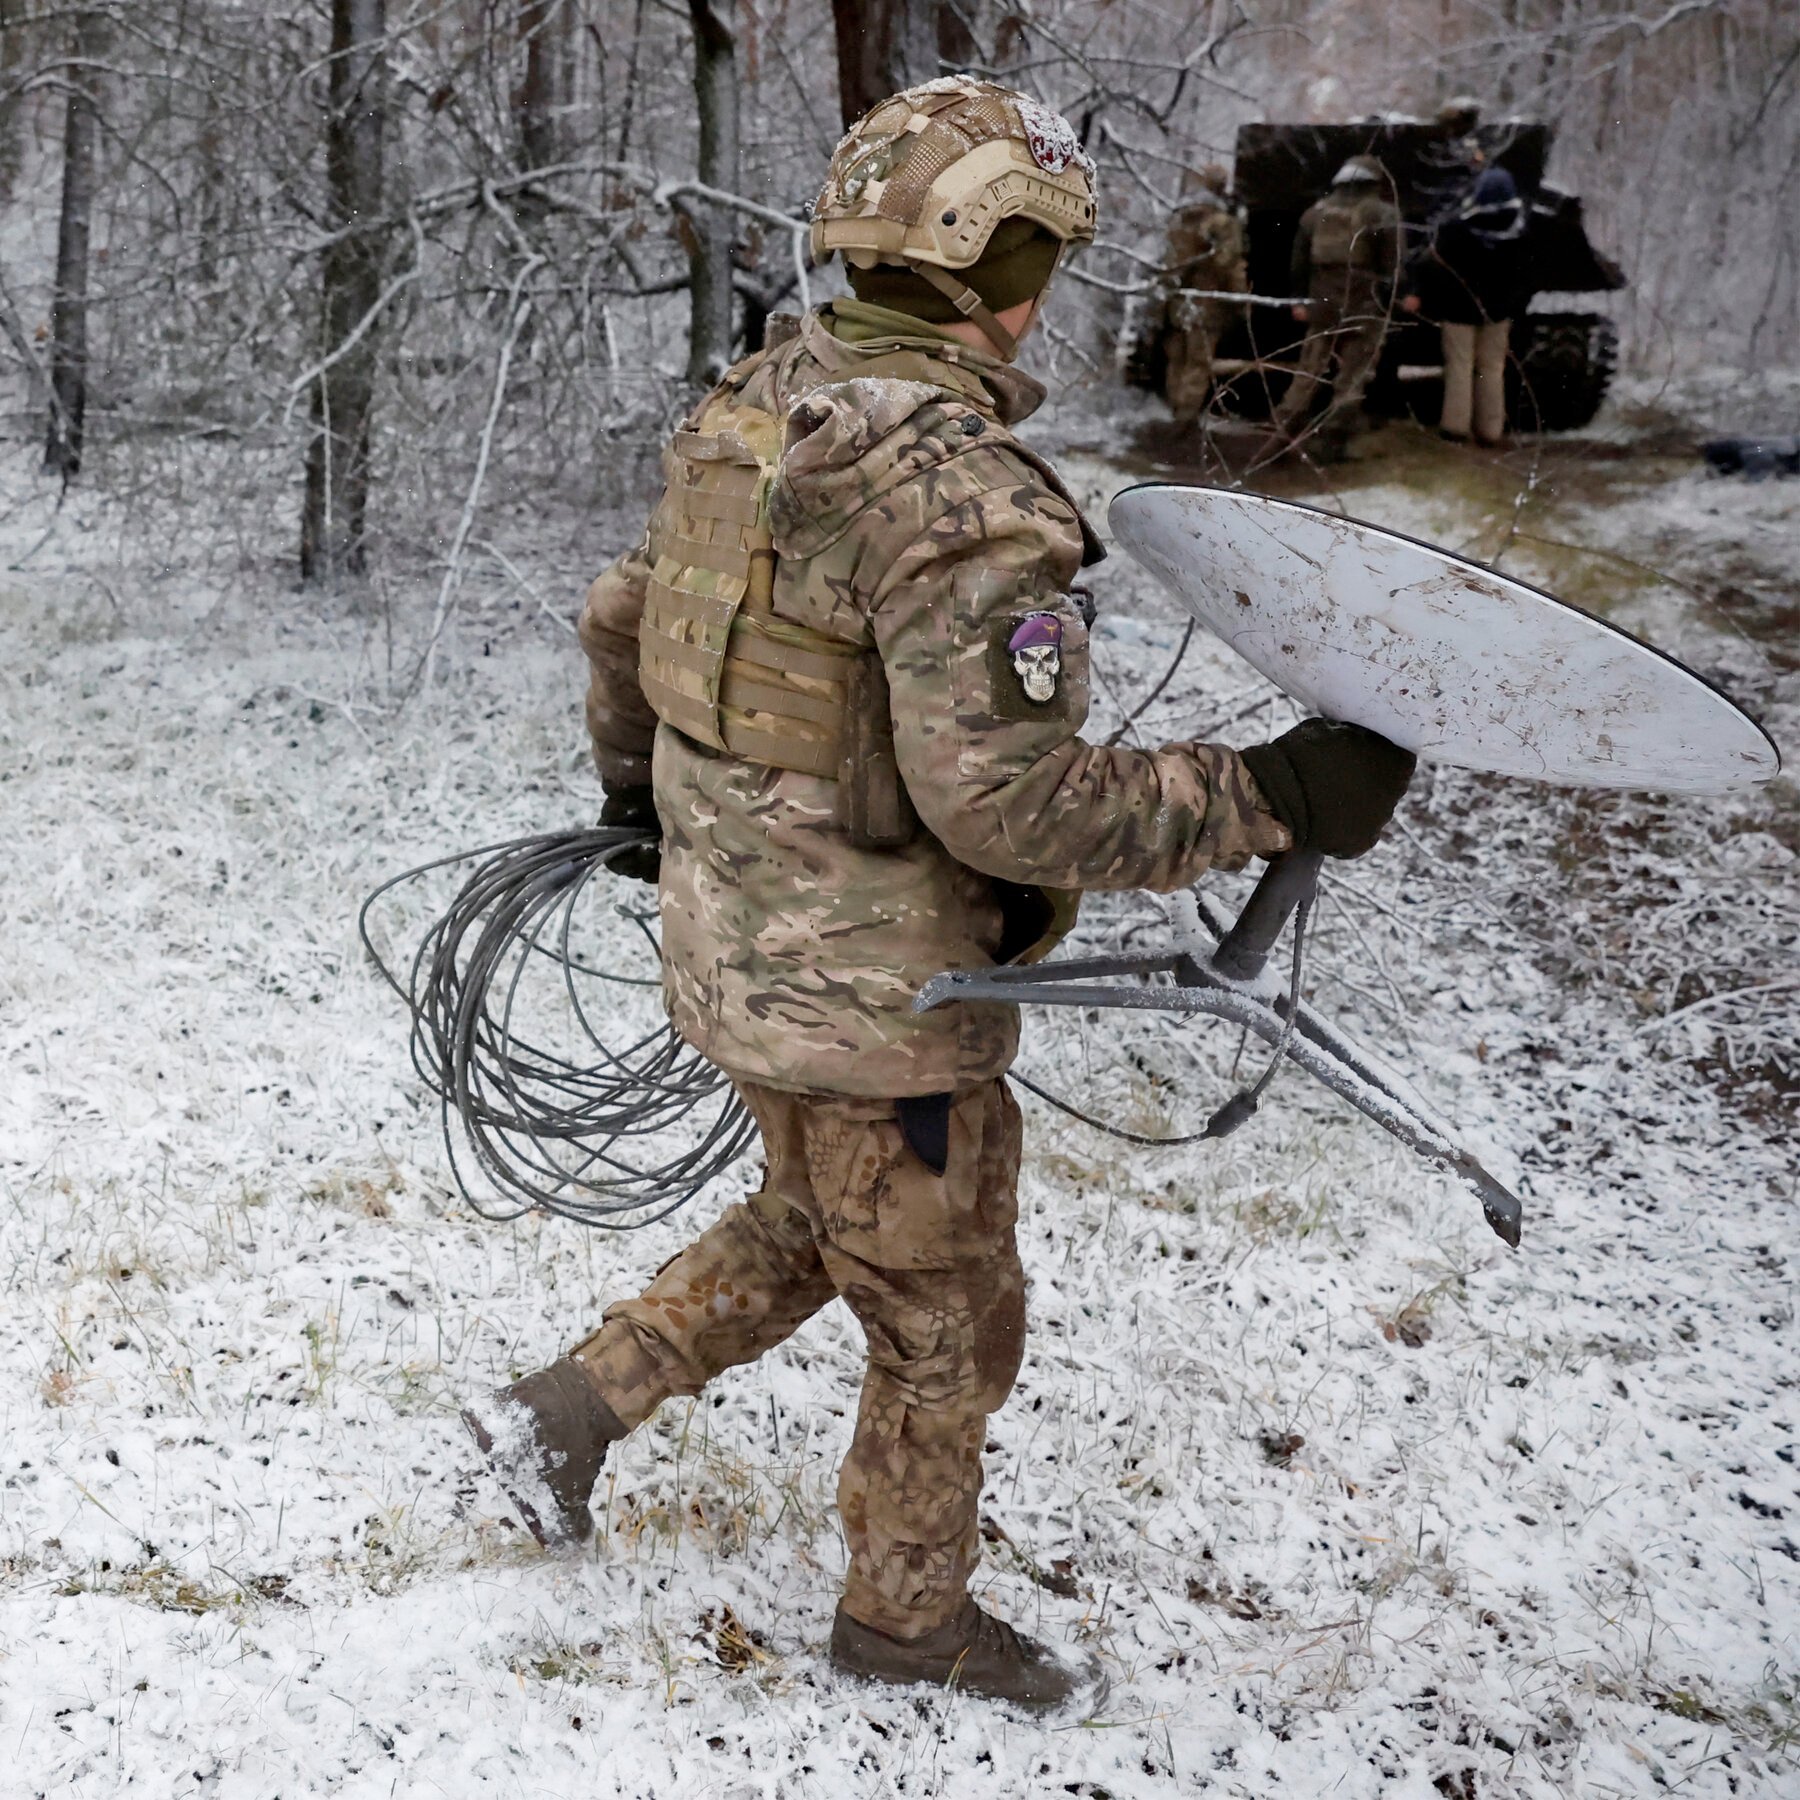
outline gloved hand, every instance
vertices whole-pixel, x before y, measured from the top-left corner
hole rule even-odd
[[[604,827],[622,827],[645,830],[655,835],[658,841],[621,848],[611,857],[608,867],[621,876],[655,885],[660,879],[660,824],[655,807],[652,788],[648,785],[615,789],[608,787],[598,823]]]
[[[1417,762],[1415,756],[1374,732],[1352,724],[1309,718],[1272,742],[1244,749],[1240,754],[1275,816],[1293,833],[1295,849],[1312,849],[1337,858],[1354,858],[1371,850],[1406,790]]]

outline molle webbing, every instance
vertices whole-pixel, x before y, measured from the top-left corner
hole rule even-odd
[[[953,127],[935,122],[914,137],[904,162],[886,179],[876,208],[877,216],[910,225],[918,223],[934,181],[968,152],[968,143]]]
[[[666,488],[650,527],[651,572],[640,633],[640,681],[657,716],[698,743],[751,761],[836,779],[842,770],[853,671],[863,647],[776,617],[772,610],[774,558],[766,505],[781,440],[778,419],[728,402],[707,411],[721,429],[679,431],[665,459]]]
[[[955,124],[936,116],[909,139],[904,157],[886,178],[876,210],[879,217],[909,225],[918,224],[931,189],[938,177],[980,143],[1009,136],[1014,128],[1003,102],[996,96],[983,96],[972,103],[965,94],[944,93],[927,109],[936,115],[954,109],[958,114]]]

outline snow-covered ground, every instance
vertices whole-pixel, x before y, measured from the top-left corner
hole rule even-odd
[[[1738,806],[1584,797],[1427,773],[1389,845],[1336,878],[1311,969],[1314,998],[1395,1056],[1528,1194],[1525,1246],[1507,1253],[1467,1196],[1289,1070],[1249,1127],[1222,1145],[1162,1154],[1115,1145],[1031,1102],[1023,1232],[1034,1337],[1018,1390],[992,1427],[984,1597],[1013,1620],[1102,1650],[1114,1677],[1104,1718],[1047,1730],[952,1696],[882,1694],[835,1681],[821,1657],[843,1555],[831,1501],[861,1368],[856,1328],[835,1308],[762,1363],[659,1415],[608,1472],[592,1549],[551,1561],[513,1525],[455,1421],[459,1396],[553,1357],[721,1202],[626,1237],[553,1223],[485,1224],[454,1194],[398,1006],[360,953],[355,908],[380,877],[454,848],[592,818],[573,637],[552,621],[621,533],[599,521],[553,541],[516,519],[464,599],[436,687],[397,705],[433,588],[390,594],[394,620],[297,596],[254,543],[239,568],[159,569],[101,501],[78,495],[60,517],[14,479],[0,575],[0,1243],[0,1725],[7,1795],[408,1796],[1345,1795],[1392,1799],[1800,1793],[1800,1363],[1795,1359],[1796,817],[1792,784]],[[1568,475],[1407,453],[1335,474],[1346,508],[1455,543],[1562,580],[1693,659],[1760,712],[1793,756],[1800,484],[1712,484],[1670,461]],[[1028,1070],[1137,1129],[1193,1129],[1224,1093],[1237,1043],[1198,1025],[1062,1017],[1034,1022]],[[1198,646],[1144,729],[1254,741],[1290,716],[1241,668]],[[1108,715],[1146,688],[1179,633],[1140,577],[1100,570]],[[401,893],[377,927],[404,951],[448,887]],[[1161,930],[1157,902],[1095,906],[1088,939]],[[1072,472],[1096,494],[1127,477],[1091,453]]]

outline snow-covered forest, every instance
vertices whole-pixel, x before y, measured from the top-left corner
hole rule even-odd
[[[13,1795],[1002,1796],[1788,1796],[1800,1791],[1800,1360],[1795,1359],[1800,814],[1791,776],[1720,801],[1556,789],[1425,765],[1382,847],[1329,873],[1306,970],[1310,1000],[1394,1060],[1527,1202],[1523,1247],[1500,1246],[1467,1193],[1289,1068],[1229,1141],[1160,1151],[1113,1142],[1029,1098],[1022,1221],[1032,1341],[987,1455],[983,1603],[1106,1659],[1113,1691],[1101,1718],[1047,1730],[957,1695],[892,1695],[835,1678],[822,1654],[845,1558],[832,1497],[863,1371],[860,1333],[842,1308],[639,1432],[607,1468],[591,1547],[547,1558],[520,1529],[457,1421],[466,1397],[554,1358],[757,1176],[746,1160],[672,1218],[631,1234],[484,1217],[458,1189],[400,1004],[357,937],[362,899],[408,866],[596,816],[573,619],[589,579],[643,530],[664,438],[710,377],[842,280],[807,254],[807,210],[846,121],[895,87],[967,67],[1064,111],[1098,166],[1102,222],[1024,353],[1052,398],[1026,428],[1092,515],[1134,480],[1236,480],[1407,532],[1545,587],[1679,656],[1762,722],[1790,764],[1800,743],[1800,481],[1707,474],[1704,439],[1800,431],[1800,23],[1785,0],[686,0],[244,6],[201,0],[0,1],[0,939],[0,1717]],[[1593,422],[1482,452],[1389,416],[1341,464],[1235,457],[1224,412],[1196,437],[1124,377],[1187,171],[1232,157],[1243,124],[1430,116],[1450,93],[1556,132],[1549,168],[1626,284],[1580,300],[1617,330],[1620,368]],[[1096,569],[1094,736],[1260,742],[1298,713],[1182,613],[1119,555]],[[1204,1021],[1071,1011],[1031,1019],[1021,1072],[1139,1133],[1195,1131],[1260,1053]],[[1180,930],[1165,902],[1132,895],[1089,905],[1076,948],[1144,947]],[[647,968],[641,891],[600,884],[581,954]],[[391,894],[370,929],[398,967],[457,885],[454,867]]]

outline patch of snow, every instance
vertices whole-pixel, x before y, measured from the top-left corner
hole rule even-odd
[[[1524,1248],[1505,1252],[1468,1196],[1290,1069],[1230,1140],[1163,1154],[1107,1141],[1031,1103],[1021,1229],[1032,1333],[1017,1391],[991,1423],[981,1599],[1025,1629],[1102,1654],[1113,1684],[1101,1730],[1048,1729],[967,1700],[841,1684],[823,1661],[844,1556],[831,1500],[863,1372],[859,1332],[834,1306],[765,1359],[664,1410],[608,1458],[590,1548],[546,1558],[515,1523],[457,1418],[459,1406],[562,1352],[756,1175],[747,1165],[675,1218],[621,1238],[534,1219],[487,1225],[450,1188],[434,1109],[408,1065],[406,1022],[356,944],[355,908],[380,878],[451,849],[590,819],[598,797],[581,738],[579,657],[565,626],[471,581],[439,655],[449,678],[401,707],[407,653],[421,646],[431,583],[370,612],[297,597],[261,550],[202,582],[121,563],[105,502],[21,486],[1,523],[0,640],[0,815],[15,856],[0,901],[0,1152],[9,1303],[0,1319],[0,1701],[21,1794],[454,1795],[1342,1795],[1784,1794],[1793,1791],[1800,1571],[1794,1348],[1793,991],[1677,1014],[1695,998],[1794,966],[1793,818],[1778,794],[1704,809],[1428,773],[1377,855],[1330,871],[1313,930],[1309,998],[1384,1053],[1528,1199]],[[1190,1130],[1238,1080],[1236,1034],[1159,1017],[1044,1014],[1030,1022],[1027,1072],[1136,1130]],[[1096,734],[1109,731],[1174,652],[1180,620],[1120,558],[1097,571]],[[1757,581],[1775,494],[1695,483],[1583,513],[1594,543],[1706,532]],[[1199,644],[1133,735],[1255,741],[1293,712],[1219,647]],[[1792,750],[1792,671],[1658,587],[1630,600],[1773,712]],[[563,613],[639,519],[587,524],[575,556],[530,508],[503,547]],[[1092,903],[1079,948],[1166,942],[1163,905],[1130,895]],[[446,888],[400,890],[381,918],[396,947],[415,941]],[[1476,523],[1395,488],[1385,523],[1473,532]],[[637,927],[601,905],[592,948],[631,941]],[[1123,477],[1097,458],[1071,471],[1100,501]]]

